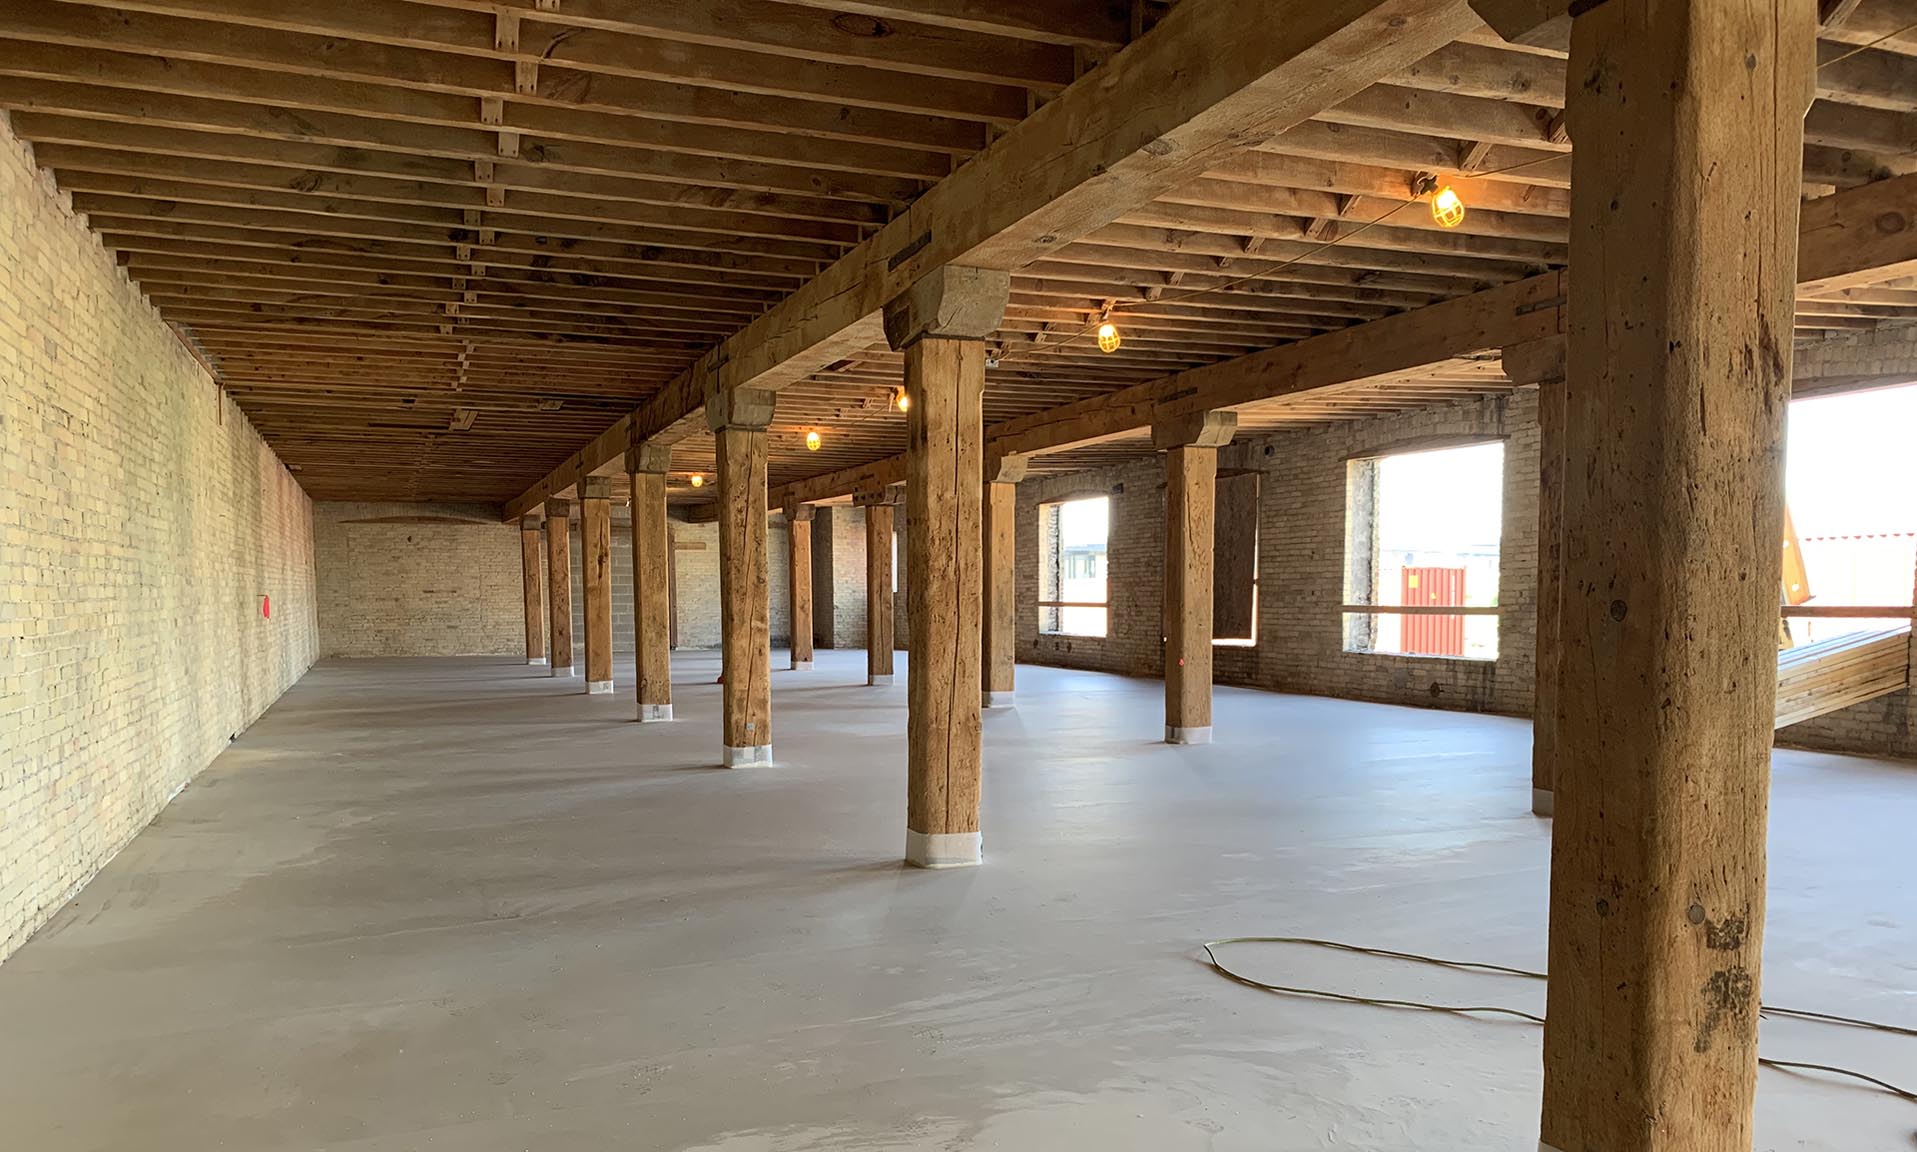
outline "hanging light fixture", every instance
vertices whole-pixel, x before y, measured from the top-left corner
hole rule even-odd
[[[1465,206],[1459,194],[1450,186],[1446,185],[1437,190],[1431,199],[1431,212],[1434,220],[1441,228],[1457,228],[1465,218]]]
[[[909,411],[911,403],[909,395],[905,387],[901,385],[896,390],[894,399],[897,409],[901,412]]]
[[[807,451],[818,452],[821,446],[821,437],[819,432],[815,430],[807,431],[804,440]]]
[[[702,474],[695,474],[691,475],[690,482],[692,487],[697,488],[704,486],[704,478]]]
[[[1102,353],[1110,354],[1118,349],[1122,343],[1122,338],[1118,328],[1112,320],[1112,305],[1108,302],[1102,311],[1096,331],[1097,345]]]
[[[1429,195],[1432,219],[1441,228],[1449,229],[1458,227],[1465,218],[1466,208],[1462,198],[1452,186],[1441,183],[1434,174],[1426,172],[1418,175],[1413,182],[1412,193],[1414,197]]]

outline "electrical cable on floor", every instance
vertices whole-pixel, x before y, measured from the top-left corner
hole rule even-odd
[[[1376,1007],[1397,1008],[1461,1015],[1504,1015],[1542,1026],[1545,1017],[1517,1009],[1492,1005],[1449,1005],[1418,1001],[1371,997],[1307,987],[1274,984],[1250,978],[1223,965],[1213,950],[1232,944],[1271,943],[1314,947],[1453,969],[1547,981],[1546,973],[1483,962],[1450,960],[1421,954],[1363,946],[1319,938],[1280,936],[1247,936],[1221,939],[1201,944],[1208,965],[1217,973],[1237,983],[1275,993],[1345,1002]],[[1852,1017],[1760,1004],[1759,1016],[1781,1017],[1852,1027],[1917,1038],[1917,1029]],[[1821,1072],[1855,1079],[1916,1104],[1917,1092],[1852,1069],[1822,1064],[1758,1057],[1759,1065],[1790,1072]]]

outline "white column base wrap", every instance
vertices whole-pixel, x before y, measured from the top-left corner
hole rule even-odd
[[[669,704],[640,704],[638,718],[640,722],[660,722],[673,720],[673,706]]]
[[[771,746],[766,744],[761,746],[735,747],[726,746],[722,750],[722,766],[728,768],[770,765],[772,761]]]
[[[1165,743],[1177,745],[1208,745],[1212,743],[1213,730],[1211,726],[1183,728],[1167,725],[1165,729]]]
[[[886,674],[888,675],[868,675],[868,686],[891,686],[894,682],[894,675]]]
[[[791,670],[798,671],[811,670],[813,667],[813,661],[792,661]]]
[[[577,675],[575,667],[571,665],[553,666],[550,673],[555,677],[568,677]]]
[[[549,662],[547,658],[541,657],[539,658],[529,658],[527,662],[529,666],[548,666]]]
[[[989,709],[995,709],[1010,708],[1015,706],[1015,691],[988,691],[983,694],[983,706]]]
[[[613,680],[587,682],[587,694],[612,694],[615,689]]]
[[[935,869],[978,866],[982,859],[982,834],[978,832],[939,834],[927,834],[907,829],[906,864],[921,868]]]
[[[1532,793],[1532,810],[1535,815],[1546,817],[1554,816],[1554,790],[1533,788]]]

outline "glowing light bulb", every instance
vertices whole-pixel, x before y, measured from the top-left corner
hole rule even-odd
[[[690,479],[691,486],[695,488],[703,487],[704,483],[704,479],[702,474],[693,474]]]
[[[1453,188],[1447,185],[1438,189],[1432,197],[1431,210],[1433,219],[1441,228],[1455,228],[1461,224],[1465,216],[1465,206],[1461,198]]]
[[[905,388],[902,386],[896,390],[895,397],[895,404],[899,411],[904,412],[909,411],[911,403],[909,395]]]
[[[1100,323],[1096,333],[1098,346],[1101,352],[1109,354],[1115,351],[1121,346],[1122,338],[1116,325],[1108,319]]]
[[[805,441],[805,445],[808,450],[815,452],[819,450],[821,446],[821,435],[815,430],[806,432]]]

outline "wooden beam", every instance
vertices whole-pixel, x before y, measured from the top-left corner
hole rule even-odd
[[[613,693],[610,480],[604,477],[591,477],[583,483],[580,491],[582,566],[585,634],[585,689],[588,694],[608,694]]]
[[[891,489],[857,495],[854,502],[863,508],[865,535],[867,685],[888,686],[894,683],[896,638],[895,621],[894,555],[896,527],[895,496]]]
[[[816,509],[810,504],[794,504],[785,507],[785,521],[789,537],[788,600],[790,628],[790,665],[793,670],[809,670],[814,664],[812,542]]]
[[[549,499],[544,502],[547,550],[547,576],[551,673],[555,677],[574,676],[572,617],[572,588],[570,564],[571,503],[563,499]]]
[[[670,448],[634,446],[625,459],[631,492],[631,541],[633,560],[637,718],[641,723],[673,720],[670,657],[673,629],[673,606],[671,592],[671,542],[667,511],[666,486],[670,463]]]
[[[1569,112],[1577,144],[1567,365],[1562,610],[1541,1143],[1548,1150],[1747,1152],[1752,1143],[1765,901],[1765,845],[1776,675],[1775,633],[1781,570],[1783,427],[1790,386],[1792,300],[1798,262],[1803,110],[1812,99],[1813,7],[1809,0],[1612,0],[1580,11],[1572,30],[1570,75],[1605,79],[1571,86]]]
[[[1017,603],[1016,540],[1017,483],[1027,474],[1028,460],[1024,457],[988,457],[984,476],[983,579],[981,630],[982,703],[985,708],[1003,708],[1015,705],[1017,629]]]
[[[741,391],[728,394],[705,411],[715,442],[719,493],[718,508],[722,645],[722,765],[729,768],[771,763],[771,717],[766,485],[767,451],[766,431],[774,411],[774,398],[768,393]]]
[[[1171,744],[1209,744],[1212,739],[1212,662],[1217,449],[1230,441],[1237,425],[1236,412],[1202,412],[1169,419],[1153,426],[1153,446],[1165,452],[1166,495],[1165,499],[1166,537],[1163,580],[1165,742]]]
[[[1476,19],[1460,0],[1187,0],[1146,36],[1035,112],[820,276],[707,355],[637,412],[631,426],[641,437],[671,436],[710,396],[741,387],[777,390],[877,340],[878,310],[933,268],[954,263],[985,269],[1015,270],[1186,181],[1256,138],[1287,129],[1471,29]],[[585,450],[557,471],[574,476],[597,471],[611,459]],[[555,490],[550,479],[508,504],[509,516]],[[1269,35],[1243,36],[1246,27],[1266,29]]]
[[[544,562],[542,546],[543,513],[526,515],[520,519],[526,657],[528,665],[545,667],[548,663],[545,645],[545,597],[543,575]]]

